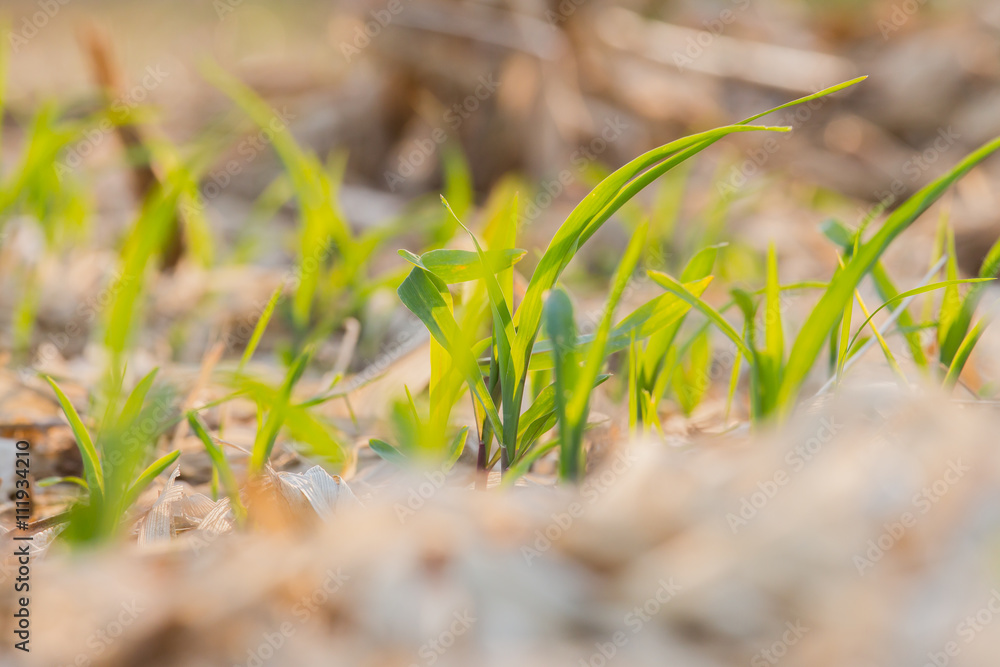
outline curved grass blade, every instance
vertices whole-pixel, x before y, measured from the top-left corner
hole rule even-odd
[[[654,168],[639,176],[621,190],[608,207],[608,213],[597,216],[595,223],[586,230],[580,242],[581,244],[592,235],[608,216],[629,200],[639,191],[661,175],[712,145],[724,135],[709,136],[694,145],[677,150],[676,154]],[[769,114],[804,103],[835,93],[865,80],[868,76],[861,76],[778,106],[750,117],[738,122],[735,126],[752,127],[748,124]],[[772,131],[790,131],[788,127],[771,127],[757,126]]]
[[[535,441],[554,426],[556,419],[555,414],[556,386],[553,382],[540,391],[531,405],[521,416],[519,423],[517,460],[519,460]],[[610,378],[610,374],[600,374],[592,387],[598,387]]]
[[[508,469],[507,473],[501,481],[501,485],[507,487],[513,486],[515,482],[529,472],[532,466],[538,459],[559,446],[560,442],[559,438],[554,439],[542,445],[530,449],[523,453],[515,463]]]
[[[75,476],[54,476],[38,480],[35,482],[36,486],[43,488],[49,487],[61,483],[70,483],[78,486],[85,490],[89,491],[89,487],[86,481],[79,477]]]
[[[138,497],[147,486],[158,476],[177,461],[181,453],[178,449],[156,460],[146,468],[129,488],[126,494],[122,507],[126,509],[132,506]]]
[[[668,274],[657,271],[648,271],[650,277],[665,289],[679,297],[684,301],[701,312],[713,322],[736,346],[747,358],[751,358],[753,353],[730,323],[715,309],[690,291],[683,285]]]
[[[663,382],[658,381],[652,393],[655,402],[662,397],[668,379],[672,382],[674,395],[684,414],[688,417],[702,401],[709,387],[710,377],[710,370],[712,359],[710,342],[708,334],[710,323],[708,321],[676,351],[672,366],[662,377]],[[683,361],[687,357],[687,364]]]
[[[126,428],[134,422],[139,416],[146,398],[158,372],[159,368],[155,368],[139,382],[130,394],[123,407],[118,420],[118,427],[122,429]]]
[[[753,122],[765,116],[778,111],[821,98],[840,91],[857,84],[867,79],[869,75],[863,75],[821,90],[815,93],[809,95],[789,102],[749,117],[736,124],[745,124]]]
[[[477,252],[454,249],[435,249],[419,255],[401,249],[397,253],[408,262],[432,273],[447,284],[453,284],[481,279],[483,275],[480,259]],[[527,254],[526,250],[519,249],[485,250],[485,263],[494,274],[503,272],[518,262]]]
[[[949,330],[948,334],[942,347],[941,359],[946,363],[950,363],[964,339],[962,337],[968,330],[976,309],[982,298],[984,286],[973,286],[965,296],[958,314]],[[988,252],[980,268],[978,277],[986,279],[997,277],[1000,272],[1000,239],[998,239]]]
[[[836,273],[825,293],[809,315],[791,349],[778,397],[779,417],[787,417],[793,409],[799,390],[809,373],[832,328],[838,320],[860,281],[871,269],[894,239],[906,229],[944,193],[948,187],[1000,147],[1000,136],[970,154],[945,175],[926,186],[912,196],[891,214],[880,229],[855,252],[845,268]]]
[[[311,454],[321,458],[330,465],[340,469],[348,459],[345,446],[332,434],[332,428],[326,421],[319,418],[298,404],[287,406],[283,426],[295,441],[305,444]]]
[[[252,357],[261,339],[272,316],[278,301],[283,291],[283,285],[279,285],[269,299],[255,325],[250,338],[238,365],[238,372],[242,370]]]
[[[871,328],[874,336],[882,350],[885,357],[891,368],[897,377],[901,387],[908,387],[908,382],[907,377],[896,360],[883,336],[874,323],[871,323]],[[866,322],[870,322],[871,316],[869,311],[859,291],[855,290],[855,298],[863,313],[867,317]]]
[[[383,440],[372,438],[369,441],[369,447],[380,457],[384,460],[397,466],[405,469],[410,467],[412,463],[405,455],[396,448]]]
[[[951,389],[956,385],[961,375],[961,373],[975,346],[992,320],[992,316],[986,315],[979,320],[975,326],[971,329],[963,340],[955,354],[943,384],[946,388]]]
[[[657,374],[662,368],[664,359],[686,317],[686,311],[672,323],[649,337],[644,350],[640,343],[637,348],[637,380],[641,382],[636,388],[648,388],[656,383]],[[687,263],[681,275],[680,281],[685,284],[701,280],[710,276],[718,255],[719,250],[727,245],[723,243],[706,247],[697,252]]]
[[[452,441],[447,451],[444,466],[445,471],[451,469],[458,460],[465,449],[469,427],[464,425]]]
[[[928,368],[928,360],[917,332],[909,330],[917,324],[913,317],[904,305],[898,317],[900,328],[906,340],[912,359],[919,369],[925,372]],[[853,252],[856,233],[839,221],[831,219],[821,224],[821,229],[825,236],[847,253]],[[883,302],[887,302],[893,299],[900,293],[898,289],[880,260],[872,267],[871,276],[877,292]],[[831,331],[836,333],[836,328]]]
[[[462,334],[449,306],[450,293],[446,301],[447,285],[427,270],[415,266],[397,290],[400,299],[406,307],[418,317],[432,335],[448,352],[469,385],[473,395],[485,411],[496,433],[503,433],[503,427],[495,405],[474,357]]]
[[[290,401],[293,389],[303,374],[311,356],[311,350],[306,350],[295,359],[288,371],[274,403],[270,407],[265,420],[257,432],[252,451],[249,467],[252,474],[261,473],[267,463],[281,428],[288,415]]]
[[[245,510],[240,499],[238,484],[227,459],[224,453],[207,432],[197,415],[192,411],[187,414],[188,421],[193,432],[202,442],[221,481],[232,506],[238,517],[245,516]]]
[[[526,369],[529,355],[540,326],[543,294],[554,286],[557,279],[582,244],[617,210],[647,184],[680,162],[708,147],[712,142],[731,133],[747,131],[785,131],[789,129],[762,126],[730,125],[680,139],[643,154],[611,174],[587,195],[571,213],[553,237],[534,271],[516,315],[518,333],[513,355],[520,375]],[[671,160],[683,155],[683,159]]]
[[[44,376],[55,392],[61,407],[70,425],[80,450],[86,479],[92,494],[96,491],[98,497],[103,497],[104,489],[104,478],[100,460],[96,449],[90,435],[75,408],[57,384],[48,376]]]
[[[849,354],[853,351],[854,346],[860,334],[874,316],[883,309],[896,302],[907,298],[954,285],[963,284],[987,282],[994,279],[978,278],[971,279],[961,279],[947,280],[918,287],[899,294],[885,302],[874,310],[864,321],[851,339],[848,346]]]

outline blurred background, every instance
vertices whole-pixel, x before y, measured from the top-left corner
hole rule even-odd
[[[334,150],[348,155],[343,203],[354,225],[372,224],[397,212],[415,197],[442,189],[442,154],[459,149],[468,162],[476,194],[482,198],[503,175],[517,171],[532,187],[544,186],[569,168],[568,202],[589,189],[587,166],[618,166],[643,151],[686,133],[722,124],[865,73],[872,78],[849,93],[792,116],[765,119],[797,127],[793,136],[779,138],[780,148],[754,161],[764,141],[757,135],[734,138],[704,161],[728,162],[733,195],[762,186],[766,173],[778,171],[787,190],[802,182],[847,195],[867,207],[892,191],[905,197],[973,147],[1000,133],[1000,4],[986,0],[937,2],[933,0],[733,0],[610,3],[594,0],[495,2],[260,2],[233,0],[158,2],[4,0],[12,31],[4,155],[16,155],[26,113],[53,98],[83,113],[99,103],[100,81],[87,43],[104,41],[120,74],[119,93],[125,105],[156,108],[148,121],[177,143],[196,146],[236,127],[229,102],[200,76],[205,61],[214,61],[249,84],[276,108],[285,111],[294,136],[323,156]],[[271,151],[240,145],[238,136],[205,174],[202,192],[211,192],[227,162],[236,159],[242,168],[209,204],[224,231],[280,169]],[[104,180],[103,209],[120,209],[117,141],[102,142],[80,160]],[[985,198],[961,227],[989,226],[995,201]]]

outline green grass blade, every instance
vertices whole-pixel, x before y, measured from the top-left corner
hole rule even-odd
[[[656,382],[657,372],[661,369],[668,350],[673,343],[685,319],[685,312],[672,323],[651,335],[644,349],[637,360],[640,384],[637,388],[648,388]],[[686,284],[709,278],[715,264],[719,251],[727,244],[718,244],[703,248],[689,260],[681,275],[681,282]],[[702,292],[696,292],[699,296]]]
[[[682,283],[686,283],[703,279],[711,274],[720,250],[729,244],[724,243],[720,243],[703,248],[693,255],[686,265],[681,275],[680,279]]]
[[[505,295],[493,270],[489,267],[487,258],[475,235],[460,221],[446,200],[442,196],[442,202],[462,228],[468,233],[474,244],[481,267],[481,273],[487,289],[487,296],[493,319],[493,343],[495,347],[502,399],[503,425],[504,429],[501,435],[501,443],[506,452],[506,459],[502,459],[502,469],[506,468],[516,455],[516,441],[520,404],[515,395],[518,383],[511,350],[515,335],[515,331]]]
[[[311,352],[307,350],[298,356],[291,365],[288,371],[274,403],[270,406],[262,426],[258,428],[253,447],[249,467],[252,474],[258,474],[263,470],[269,459],[281,428],[287,418],[289,405],[293,389],[303,374],[311,356]]]
[[[75,476],[54,476],[37,480],[35,483],[36,486],[43,488],[49,487],[61,483],[68,483],[76,485],[89,492],[89,487],[86,481],[79,477]]]
[[[817,92],[773,108],[769,110],[749,117],[739,122],[738,124],[745,124],[753,122],[765,116],[775,112],[824,97],[840,91],[857,84],[867,79],[868,75],[863,75],[821,90]]]
[[[779,369],[783,360],[784,344],[781,318],[780,285],[778,278],[777,260],[774,246],[772,243],[769,248],[767,262],[766,305],[765,310],[765,349],[767,354],[774,362],[775,368]]]
[[[555,425],[555,416],[556,386],[554,382],[545,386],[538,394],[528,409],[522,414],[519,422],[518,441],[518,460],[535,440]],[[598,387],[611,377],[607,374],[600,374],[597,379],[593,388]]]
[[[208,454],[229,498],[235,514],[239,517],[245,516],[245,510],[240,499],[238,485],[227,458],[224,453],[207,432],[197,415],[192,411],[187,414],[188,421],[193,433],[201,440]]]
[[[875,315],[883,309],[896,302],[907,298],[940,289],[961,284],[971,284],[987,282],[994,279],[973,278],[975,279],[955,279],[938,282],[918,287],[896,295],[875,309],[864,321],[858,330],[850,340],[849,351],[853,351],[856,341],[861,333]]]
[[[452,441],[447,451],[444,464],[444,469],[447,470],[451,469],[459,459],[465,448],[469,427],[464,425]]]
[[[587,240],[607,218],[612,213],[633,197],[639,191],[661,175],[707,148],[725,135],[714,135],[706,137],[690,146],[678,149],[674,155],[660,164],[638,176],[624,187],[619,192],[608,205],[606,211],[595,217],[594,223],[581,235],[580,245]],[[865,80],[868,76],[862,76],[822,90],[760,113],[738,122],[735,126],[751,127],[746,124],[772,113],[820,98],[837,92]],[[760,127],[772,131],[789,131],[790,128],[778,127]]]
[[[641,402],[639,394],[641,390],[641,378],[639,368],[639,358],[640,354],[639,343],[633,335],[628,347],[627,368],[627,388],[629,431],[630,438],[638,437],[639,427],[644,420],[640,411]]]
[[[275,310],[278,301],[282,293],[283,285],[279,285],[275,290],[265,306],[255,325],[249,340],[239,363],[238,370],[241,371],[246,365],[252,357],[262,337]]]
[[[769,247],[767,258],[767,274],[765,292],[765,345],[763,353],[758,357],[762,411],[766,413],[771,412],[777,399],[777,392],[780,385],[784,359],[784,345],[781,316],[780,285],[778,274],[776,253],[773,243]]]
[[[637,308],[612,329],[607,345],[607,354],[626,349],[634,336],[635,340],[642,340],[650,337],[666,328],[672,329],[676,324],[691,308],[689,304],[671,293],[666,293],[653,298]],[[529,370],[534,371],[543,370],[552,368],[551,341],[543,340],[535,344],[529,364]],[[712,276],[684,286],[696,296],[700,296],[712,280]],[[579,335],[577,341],[579,346],[583,347],[591,344],[595,338],[594,334]]]
[[[853,317],[853,309],[854,299],[852,294],[852,297],[845,306],[840,320],[841,328],[839,338],[841,344],[837,358],[836,373],[836,377],[838,382],[842,379],[848,354],[849,347],[848,343]]]
[[[642,255],[648,232],[648,223],[642,223],[634,233],[618,267],[612,283],[612,288],[593,342],[588,348],[583,369],[577,380],[569,406],[571,419],[577,422],[578,433],[582,434],[583,422],[585,422],[591,389],[600,373],[607,355],[607,346],[612,328],[614,313]]]
[[[553,344],[554,374],[555,382],[554,403],[556,419],[561,440],[564,444],[560,453],[559,471],[561,479],[577,479],[580,473],[580,452],[573,445],[574,441],[571,435],[574,425],[569,416],[569,394],[576,385],[576,378],[579,372],[576,350],[576,332],[572,304],[566,292],[561,288],[554,288],[549,294],[545,307],[545,323],[547,333]]]
[[[118,421],[119,428],[126,428],[134,422],[139,416],[149,391],[157,375],[159,368],[154,368],[151,372],[144,377],[136,386],[127,398],[126,402],[121,411]]]
[[[315,155],[307,152],[298,145],[284,120],[250,88],[213,63],[201,68],[205,77],[239,106],[254,123],[268,134],[272,146],[288,172],[299,204],[302,222],[299,253],[301,273],[298,287],[292,298],[293,321],[302,329],[307,325],[316,293],[320,286],[321,271],[304,269],[310,260],[314,261],[317,249],[328,247],[332,241],[342,262],[339,271],[349,279],[357,274],[367,254],[357,244],[336,200],[338,185]]]
[[[765,414],[764,403],[766,397],[763,389],[762,366],[767,362],[761,362],[762,353],[757,342],[757,323],[758,302],[751,293],[740,288],[734,288],[730,290],[733,299],[732,303],[738,307],[744,316],[743,339],[747,345],[745,350],[737,349],[737,355],[746,357],[750,370],[750,399],[751,415],[754,420],[758,420]]]
[[[453,249],[435,249],[418,256],[406,250],[400,250],[398,254],[408,262],[432,273],[448,285],[484,278],[479,256],[476,252]],[[493,273],[500,273],[510,268],[524,257],[527,251],[519,249],[485,250],[485,263]]]
[[[384,441],[373,437],[369,441],[369,448],[384,460],[397,466],[406,469],[412,464],[407,457],[396,448]]]
[[[677,352],[674,368],[664,373],[664,377],[672,377],[673,392],[684,414],[689,417],[703,399],[709,387],[710,373],[712,358],[708,327],[706,322]],[[657,400],[662,394],[662,389],[654,388],[653,397]]]
[[[138,497],[152,481],[177,461],[181,453],[178,449],[158,459],[151,464],[144,470],[130,487],[126,494],[122,508],[126,509],[132,506]]]
[[[447,294],[447,285],[423,268],[415,267],[397,290],[398,297],[408,309],[421,320],[430,333],[450,354],[456,366],[463,375],[476,399],[485,411],[496,433],[503,433],[503,426],[495,405],[474,357],[465,340],[466,336],[460,329],[443,294]]]
[[[612,331],[609,349],[616,351],[625,348],[634,332],[636,339],[644,339],[672,324],[685,315],[692,307],[691,303],[671,293],[658,296],[643,304],[623,319]],[[708,276],[700,280],[684,284],[685,290],[694,297],[700,297],[712,281],[712,277]],[[587,337],[580,337],[585,341]]]
[[[610,294],[592,344],[587,349],[583,367],[569,372],[559,360],[561,346],[557,337],[563,338],[566,345],[576,345],[575,329],[572,323],[572,309],[567,296],[559,289],[549,321],[549,334],[555,343],[557,392],[557,413],[560,430],[561,447],[560,472],[563,479],[576,480],[583,476],[582,436],[586,425],[592,389],[604,364],[615,311],[643,252],[649,225],[643,222],[634,233],[614,276]],[[570,364],[575,364],[571,356],[567,355]],[[565,379],[559,387],[560,375]],[[572,394],[565,400],[566,390]]]
[[[975,346],[992,320],[992,316],[986,315],[981,318],[973,328],[969,331],[956,351],[943,384],[946,388],[951,389],[957,384],[965,365],[969,358]]]
[[[123,247],[121,258],[121,276],[112,290],[113,298],[107,312],[105,343],[112,355],[112,368],[117,371],[120,367],[137,319],[137,311],[142,301],[145,270],[158,250],[162,248],[172,222],[178,193],[172,191],[158,193],[144,206]]]
[[[895,210],[870,240],[861,245],[845,268],[835,275],[828,288],[807,319],[790,352],[778,398],[778,409],[781,417],[787,417],[793,408],[800,388],[805,381],[832,328],[843,313],[843,309],[852,298],[856,286],[878,260],[893,240],[907,228],[945,192],[947,188],[1000,147],[1000,137],[973,152],[946,174],[920,190]]]
[[[640,189],[677,163],[670,160],[687,150],[685,159],[705,148],[713,141],[734,132],[768,130],[782,131],[788,128],[773,128],[743,125],[731,125],[683,138],[643,154],[611,174],[580,202],[553,237],[534,271],[517,314],[518,333],[514,353],[519,374],[523,374],[540,325],[543,294],[554,286],[557,279],[579,248],[608,218]]]
[[[963,341],[963,337],[968,330],[977,307],[984,293],[984,285],[978,285],[971,288],[963,300],[961,308],[949,331],[942,348],[944,352],[941,356],[942,361],[949,363]],[[988,252],[980,268],[978,278],[996,278],[1000,272],[1000,239],[998,239]]]
[[[734,359],[730,377],[724,414],[724,422],[728,422],[737,389],[739,384],[743,355],[741,351],[737,350]],[[745,326],[744,333],[744,339],[747,334],[746,328],[753,326],[751,321],[748,320]]]
[[[906,376],[881,333],[875,325],[871,322],[871,328],[874,336],[882,350],[885,357],[891,368],[898,378],[901,387],[908,387],[908,381]],[[870,322],[871,316],[869,311],[860,293],[856,289],[855,297],[863,314],[867,317],[866,322]]]
[[[99,498],[104,496],[104,477],[98,453],[87,429],[75,408],[64,393],[52,379],[51,377],[45,376],[56,395],[62,409],[71,427],[80,451],[86,479],[92,493],[96,492]]]
[[[656,271],[649,271],[650,277],[661,286],[701,312],[715,324],[723,334],[727,336],[746,357],[751,358],[752,352],[736,330],[732,326],[717,310],[690,291],[683,285],[668,274]]]
[[[348,461],[347,447],[334,436],[333,427],[298,404],[286,406],[283,427],[294,440],[307,446],[310,454],[320,458],[329,465],[339,470]]]
[[[948,347],[947,342],[949,330],[958,317],[961,307],[961,300],[958,287],[955,282],[958,277],[958,269],[955,248],[954,230],[949,226],[946,233],[946,252],[947,256],[946,277],[950,284],[945,290],[940,308],[938,319],[938,340],[940,348],[942,362],[948,364],[955,351]],[[966,332],[961,332],[963,338]]]
[[[513,486],[515,482],[529,472],[533,464],[540,458],[560,445],[560,441],[557,437],[552,440],[539,446],[532,448],[519,457],[518,461],[513,464],[508,470],[501,483],[502,487],[509,487]]]

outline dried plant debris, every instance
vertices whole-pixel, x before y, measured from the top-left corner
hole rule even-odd
[[[795,665],[920,664],[930,654],[958,650],[965,665],[989,665],[1000,647],[990,625],[1000,587],[993,537],[999,529],[1000,456],[992,444],[998,416],[978,410],[948,408],[932,397],[902,401],[878,416],[843,398],[814,415],[797,419],[783,435],[725,437],[718,445],[674,449],[638,441],[571,491],[523,487],[501,495],[445,485],[401,521],[393,493],[375,496],[363,507],[350,499],[348,488],[325,474],[274,475],[300,509],[337,508],[329,521],[295,531],[269,534],[237,532],[223,541],[193,540],[197,548],[135,556],[129,550],[111,549],[85,559],[53,555],[35,566],[37,633],[64,637],[63,641],[38,643],[42,664],[68,664],[81,652],[100,665],[150,664],[326,664],[420,664],[433,656],[436,664],[599,664],[602,659],[625,665],[684,664],[701,665],[764,664],[779,658]],[[87,642],[132,604],[137,615],[97,653]],[[196,532],[207,532],[227,510],[225,498],[203,518]]]

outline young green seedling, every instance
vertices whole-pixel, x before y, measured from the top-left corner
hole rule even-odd
[[[565,291],[557,288],[550,293],[545,307],[547,312],[546,327],[553,346],[557,422],[559,427],[560,451],[560,477],[567,481],[577,481],[583,476],[585,469],[583,454],[583,434],[587,419],[592,390],[605,364],[615,310],[643,252],[649,225],[643,224],[634,233],[614,277],[610,295],[593,340],[584,352],[578,352],[572,305]]]
[[[487,383],[469,344],[463,341],[460,329],[453,316],[447,283],[425,266],[416,265],[398,291],[402,302],[425,324],[432,336],[451,356],[485,415],[490,429],[499,436],[501,469],[505,470],[519,456],[518,439],[522,403],[529,371],[552,366],[552,345],[535,347],[542,320],[543,298],[555,285],[560,275],[581,246],[616,212],[651,182],[730,133],[760,130],[787,131],[784,127],[752,126],[748,124],[766,114],[827,95],[857,83],[862,77],[794,101],[732,125],[683,138],[643,154],[606,178],[577,206],[558,230],[535,268],[516,313],[495,297],[489,301],[494,318],[493,334],[487,348],[491,351]],[[672,297],[668,299],[660,298],[643,305],[616,327],[605,332],[607,340],[592,348],[601,352],[627,348],[633,337],[642,338],[682,316],[693,303]],[[488,258],[476,244],[483,268],[482,277],[490,286],[489,293],[495,294],[493,273]],[[708,280],[701,285],[690,285],[700,293]],[[597,337],[589,341],[577,340],[578,344],[599,341]],[[681,285],[687,294],[697,299],[693,292]],[[497,398],[503,410],[502,418],[497,405]],[[657,321],[658,328],[646,326]],[[494,398],[493,387],[500,391]]]
[[[891,214],[879,230],[866,242],[861,241],[861,231],[852,237],[853,251],[825,288],[824,293],[798,332],[786,361],[781,362],[780,314],[776,309],[776,263],[769,257],[766,332],[770,332],[765,349],[758,349],[753,336],[754,326],[747,326],[748,337],[741,336],[721,314],[670,276],[656,272],[649,272],[656,282],[705,314],[736,346],[741,354],[749,361],[752,375],[752,411],[757,421],[774,418],[786,419],[795,407],[800,389],[837,322],[842,326],[840,352],[837,365],[839,377],[851,347],[848,337],[852,306],[860,281],[872,271],[891,242],[936,201],[951,184],[1000,147],[999,137],[972,153],[946,174],[916,193]],[[745,293],[733,293],[748,323],[753,321],[756,307]],[[981,332],[981,328],[971,333],[963,352],[965,359]],[[954,279],[926,287],[930,289],[955,286],[963,282]],[[913,294],[912,290],[892,298],[893,302]],[[892,358],[885,341],[880,340],[884,351]],[[954,381],[955,374],[949,371],[948,381]]]
[[[83,461],[84,479],[68,479],[86,489],[88,496],[73,507],[66,535],[69,540],[81,542],[107,539],[116,535],[125,513],[153,480],[176,462],[181,452],[175,451],[159,458],[140,471],[139,467],[150,457],[158,437],[170,425],[163,415],[162,396],[149,405],[146,400],[156,375],[155,369],[139,382],[117,412],[107,412],[97,439],[93,438],[74,406],[53,379],[46,377],[56,396],[73,432]]]

